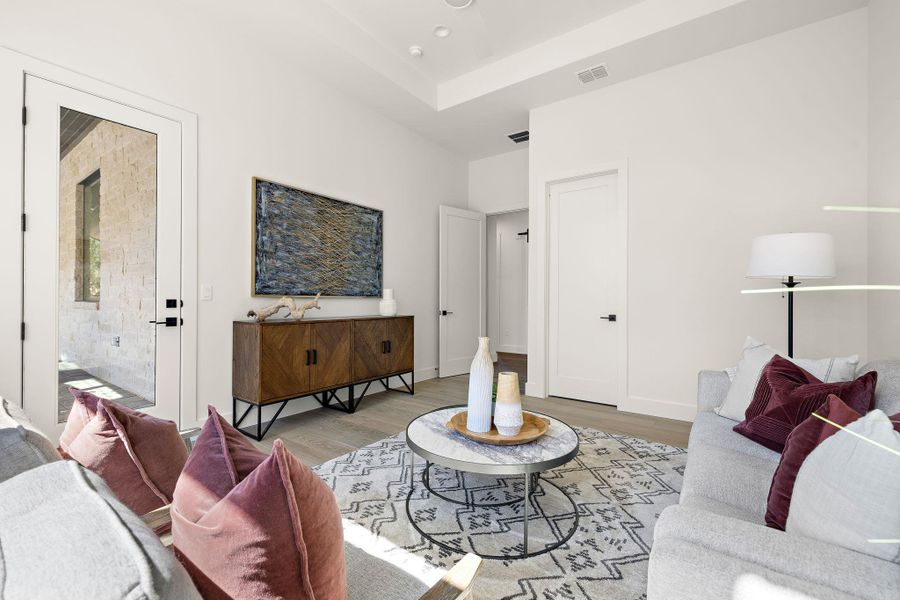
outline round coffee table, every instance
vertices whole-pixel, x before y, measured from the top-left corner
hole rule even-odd
[[[429,541],[449,551],[460,552],[459,548],[448,546],[424,531],[411,515],[410,505],[415,489],[414,458],[416,454],[427,462],[421,481],[430,494],[449,502],[479,508],[504,506],[523,503],[523,530],[524,552],[518,555],[481,555],[482,558],[503,559],[526,558],[554,550],[569,540],[578,527],[578,513],[576,504],[564,489],[540,476],[541,472],[563,465],[575,457],[579,449],[578,436],[570,426],[555,418],[531,411],[551,422],[546,435],[528,444],[504,446],[483,444],[469,439],[447,427],[451,417],[458,412],[465,410],[466,406],[453,406],[440,409],[421,415],[409,423],[406,430],[406,442],[410,450],[410,489],[406,503],[406,512],[414,528]],[[429,473],[433,463],[462,472],[498,476],[523,476],[525,496],[510,501],[487,504],[464,502],[444,496],[431,487]],[[572,528],[554,543],[529,554],[528,543],[529,508],[535,489],[541,485],[549,485],[557,489],[572,506],[574,516]]]

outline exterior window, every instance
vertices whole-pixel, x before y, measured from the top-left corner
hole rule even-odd
[[[100,171],[98,170],[80,183],[83,201],[82,212],[82,299],[88,302],[100,302],[100,276],[101,254],[100,221]]]

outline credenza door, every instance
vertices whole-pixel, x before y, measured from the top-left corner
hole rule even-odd
[[[381,319],[359,320],[353,322],[353,380],[362,381],[376,378],[385,375],[385,355],[386,351],[385,320]]]
[[[386,321],[386,339],[389,343],[387,348],[386,361],[387,359],[386,372],[391,373],[401,373],[413,370],[414,356],[414,320],[410,317],[399,317]]]
[[[301,323],[262,325],[260,356],[260,403],[284,398],[300,396],[311,389],[310,368],[307,362],[307,352],[310,348],[310,325]]]
[[[312,357],[311,376],[313,389],[323,389],[337,387],[351,383],[351,324],[348,320],[338,322],[315,323],[311,324],[311,341]]]

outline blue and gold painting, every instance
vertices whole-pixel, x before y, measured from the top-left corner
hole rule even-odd
[[[383,272],[383,211],[334,199],[277,183],[255,178],[253,182],[255,203],[255,244],[253,294],[268,296],[312,296],[321,292],[323,296],[377,297],[381,295]]]

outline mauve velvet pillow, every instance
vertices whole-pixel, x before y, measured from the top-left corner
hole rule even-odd
[[[839,396],[847,406],[860,414],[865,414],[874,407],[877,373],[872,371],[852,381],[829,383],[824,383],[792,362],[776,354],[764,368],[751,403],[745,414],[745,420],[732,428],[737,432],[776,452],[782,452],[788,435],[814,411],[823,405],[830,394]]]
[[[97,407],[98,397],[88,392],[82,391],[72,387],[68,387],[69,391],[73,397],[73,405],[68,416],[65,426],[60,438],[60,448],[68,455],[68,446],[95,415],[97,411]]]
[[[264,600],[288,598],[306,600],[346,600],[346,584],[341,517],[333,492],[322,480],[287,451],[280,440],[274,441],[272,454],[268,456],[258,450],[218,415],[211,405],[209,414],[176,487],[172,510],[172,531],[176,555],[187,569],[205,600],[249,598]]]
[[[100,476],[123,504],[140,516],[171,502],[178,477],[187,459],[187,448],[174,422],[157,418],[100,398],[96,403],[96,412],[71,441],[63,447],[69,457]]]
[[[840,429],[815,416],[817,414],[842,427],[846,426],[858,419],[862,415],[846,405],[838,396],[829,395],[824,406],[817,410],[793,430],[788,437],[779,464],[774,473],[767,501],[766,522],[769,527],[784,530],[787,520],[791,497],[798,472],[804,460],[819,444]]]

